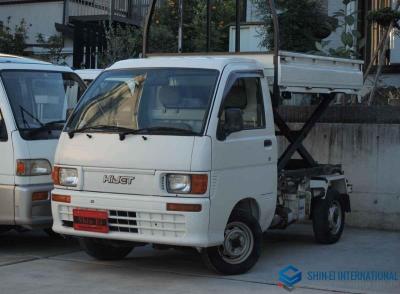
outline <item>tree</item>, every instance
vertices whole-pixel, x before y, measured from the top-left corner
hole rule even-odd
[[[315,44],[330,35],[337,27],[337,20],[324,14],[320,1],[314,0],[276,0],[276,7],[279,15],[280,39],[280,49],[299,52],[308,52],[316,50]],[[259,33],[261,38],[260,46],[268,48],[273,48],[274,42],[274,32],[270,8],[267,0],[252,0],[259,12],[264,24]]]
[[[178,34],[180,18],[179,7],[179,0],[169,0],[162,2],[160,6],[155,10],[150,29],[149,46],[150,52],[178,52]],[[183,3],[183,52],[193,52],[206,51],[206,35],[207,1],[203,0],[185,0]],[[210,38],[211,51],[228,51],[229,47],[229,27],[235,23],[235,0],[214,0],[211,5]],[[245,1],[241,1],[243,5]]]
[[[25,50],[27,47],[26,41],[28,37],[27,36],[28,29],[30,25],[29,26],[23,18],[19,24],[15,25],[14,29],[10,28],[11,17],[8,17],[6,23],[0,22],[0,52],[8,54],[23,55],[27,55],[27,52]]]
[[[67,56],[68,55],[62,52],[62,51],[64,47],[64,40],[62,36],[60,35],[53,35],[49,37],[46,39],[42,34],[38,34],[37,36],[37,40],[36,40],[39,45],[44,48],[47,49],[47,54],[45,58],[47,61],[58,64],[65,64],[65,60]]]
[[[108,24],[104,23],[104,30],[106,42],[106,48],[102,53],[100,57],[100,67],[106,67],[121,59],[127,59],[131,58],[138,57],[141,51],[142,39],[142,31],[138,29],[133,26],[127,25],[123,26],[119,24],[114,24],[110,23]]]
[[[386,51],[389,43],[390,38],[390,33],[399,29],[398,21],[400,20],[400,14],[399,10],[400,6],[400,0],[397,0],[396,4],[393,9],[389,7],[385,8],[375,11],[369,12],[369,20],[376,23],[384,28],[384,32],[383,37],[375,52],[373,57],[365,72],[364,77],[365,81],[376,59],[378,59],[378,64],[372,88],[369,97],[368,101],[368,105],[372,105],[374,101],[374,97],[379,78],[381,74],[383,66],[383,62]]]
[[[330,41],[323,40],[316,43],[316,47],[319,54],[337,57],[348,58],[359,58],[359,51],[365,44],[365,39],[361,37],[361,33],[356,29],[357,24],[357,20],[358,10],[355,10],[349,13],[350,7],[353,6],[356,0],[343,0],[342,3],[345,8],[339,10],[333,14],[333,17],[337,19],[337,26],[336,31],[341,30],[341,37],[340,39],[342,44],[339,47],[335,48],[330,47]]]

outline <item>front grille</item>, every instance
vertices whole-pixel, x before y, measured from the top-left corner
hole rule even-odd
[[[136,218],[136,212],[110,210],[109,213],[109,217],[108,222],[110,230],[111,231],[125,232],[134,233],[138,233],[137,223]]]
[[[182,237],[185,233],[185,218],[183,215],[170,213],[147,212],[139,211],[134,212],[132,211],[110,210],[108,213],[108,223],[110,232],[118,232],[157,236],[176,237]],[[59,213],[63,226],[68,227],[73,227],[73,210],[75,207],[60,205],[59,208]]]

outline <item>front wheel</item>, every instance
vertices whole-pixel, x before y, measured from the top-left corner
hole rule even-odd
[[[345,213],[342,199],[338,191],[332,189],[328,189],[325,199],[315,199],[313,206],[313,226],[314,234],[315,238],[318,243],[327,244],[332,244],[337,242],[340,238],[344,228],[345,220]]]
[[[88,238],[80,238],[79,241],[81,248],[89,255],[99,260],[118,260],[122,259],[128,255],[132,250],[135,247],[125,242],[106,240],[102,239]]]
[[[251,215],[243,211],[234,211],[231,216],[225,229],[224,236],[224,241],[222,245],[203,249],[201,253],[204,263],[211,269],[217,272],[228,275],[241,274],[246,272],[252,268],[258,260],[261,254],[262,246],[262,232],[258,221]]]

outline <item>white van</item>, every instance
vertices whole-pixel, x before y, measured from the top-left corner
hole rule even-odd
[[[311,217],[316,241],[323,243],[333,243],[339,240],[344,227],[345,213],[350,211],[349,186],[340,166],[315,163],[301,142],[337,93],[356,93],[362,85],[361,61],[357,61],[280,52],[278,87],[288,92],[320,93],[321,104],[301,130],[292,133],[272,106],[268,81],[273,79],[273,56],[268,54],[219,57],[162,57],[120,61],[104,71],[95,81],[78,104],[62,134],[56,152],[53,178],[55,185],[52,195],[53,230],[61,234],[77,236],[87,253],[99,259],[117,259],[126,256],[133,248],[147,243],[196,247],[201,253],[207,265],[221,273],[234,274],[246,272],[255,264],[261,253],[262,233],[269,228],[284,228],[296,221]],[[278,148],[275,125],[279,127],[291,143],[278,159]],[[297,149],[305,160],[289,160]]]
[[[53,187],[51,179],[51,171],[54,154],[58,139],[67,117],[67,113],[71,112],[86,87],[81,80],[71,69],[32,59],[0,54],[0,231],[15,227],[34,228],[50,228],[52,223],[50,204],[50,192]]]
[[[104,69],[78,69],[80,70],[75,70],[75,73],[87,84],[85,85],[90,85],[97,77],[103,70]]]

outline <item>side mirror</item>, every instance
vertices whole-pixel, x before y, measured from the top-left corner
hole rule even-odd
[[[225,111],[225,122],[222,130],[222,139],[225,139],[229,134],[243,130],[243,119],[242,110],[238,108],[226,108]]]
[[[281,95],[284,100],[288,100],[292,99],[292,93],[290,92],[282,92]]]

